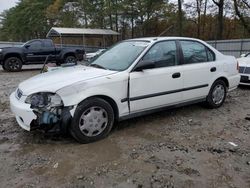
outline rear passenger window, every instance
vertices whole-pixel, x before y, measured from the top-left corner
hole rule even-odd
[[[47,47],[53,47],[52,42],[47,40],[44,41],[44,46]]]
[[[155,63],[155,67],[158,68],[163,67],[174,66],[178,64],[176,42],[174,41],[164,41],[162,42],[156,43],[146,54],[143,58],[143,60],[147,60],[152,61]]]
[[[204,45],[198,42],[194,41],[180,41],[180,42],[182,49],[184,57],[184,63],[187,64],[200,63],[204,62],[213,61],[214,59],[214,54]]]

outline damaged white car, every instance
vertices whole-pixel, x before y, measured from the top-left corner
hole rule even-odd
[[[162,37],[160,38],[147,38],[127,40],[119,43],[105,52],[87,66],[78,66],[65,68],[41,74],[22,82],[10,97],[11,108],[16,117],[18,124],[23,128],[29,131],[36,129],[42,129],[47,131],[56,130],[60,130],[66,132],[70,132],[75,139],[82,143],[89,143],[106,137],[112,129],[114,122],[145,114],[151,113],[159,110],[200,102],[205,102],[210,108],[217,108],[222,105],[226,97],[227,92],[237,88],[240,79],[237,62],[235,58],[230,56],[225,56],[206,43],[200,40],[188,38],[170,37]]]

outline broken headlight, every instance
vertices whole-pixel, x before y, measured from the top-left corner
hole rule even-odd
[[[41,93],[37,93],[30,95],[26,98],[25,103],[30,104],[34,107],[38,107],[40,108],[50,106],[50,107],[61,106],[63,104],[61,98],[58,94],[42,92]]]

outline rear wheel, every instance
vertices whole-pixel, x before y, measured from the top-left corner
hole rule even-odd
[[[209,108],[218,108],[223,105],[224,101],[225,101],[226,97],[227,88],[225,82],[222,80],[219,80],[215,81],[211,88],[208,97],[207,95],[207,99],[206,103]]]
[[[71,55],[67,56],[66,55],[64,63],[69,64],[76,64],[77,62],[77,60],[75,56]]]
[[[16,72],[21,71],[22,67],[22,63],[21,59],[20,59],[17,57],[12,57],[8,58],[4,61],[3,68],[5,68],[5,70],[12,72]]]
[[[110,132],[113,126],[114,122],[114,113],[113,109],[110,104],[106,101],[102,99],[98,98],[90,98],[92,99],[88,99],[80,104],[77,108],[71,124],[70,131],[72,135],[75,139],[81,143],[88,143],[96,141],[105,138]]]

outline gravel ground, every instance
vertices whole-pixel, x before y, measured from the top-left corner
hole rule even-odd
[[[204,108],[200,105],[194,105],[158,113],[118,123],[109,137],[101,141],[95,143],[84,145],[79,144],[69,137],[51,136],[45,135],[39,131],[27,132],[19,127],[10,111],[8,95],[15,90],[19,82],[39,73],[39,69],[27,69],[18,73],[7,73],[0,69],[0,112],[0,187],[99,187],[132,187],[145,188],[166,187],[171,188],[206,187],[210,188],[227,187],[250,188],[250,121],[244,119],[250,111],[250,88],[241,88],[234,91],[229,94],[225,103],[220,109],[210,110]]]

